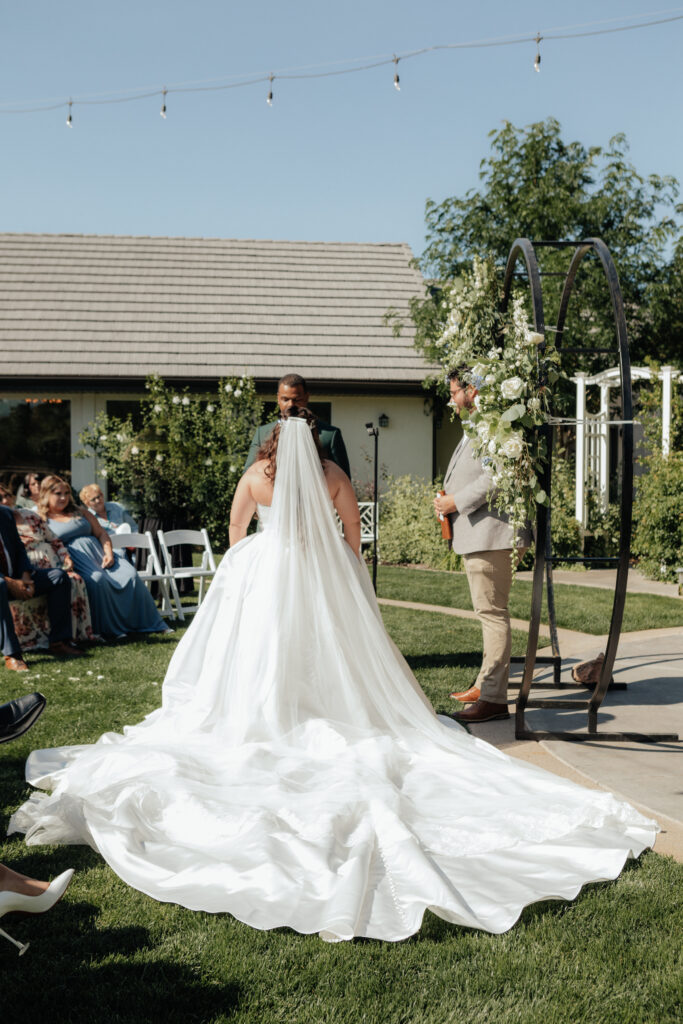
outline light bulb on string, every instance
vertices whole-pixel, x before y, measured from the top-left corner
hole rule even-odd
[[[69,128],[73,126],[72,113],[72,102],[71,98],[68,105],[69,109],[68,115],[66,120],[66,124]]]
[[[394,75],[393,81],[394,87],[397,91],[400,91],[400,80],[398,72],[398,67],[399,59],[395,54],[392,59],[396,69]]]
[[[166,119],[167,115],[166,100],[167,90],[165,86],[162,91],[162,105],[160,111],[160,115],[162,119]]]
[[[268,97],[267,95],[267,106],[272,107],[273,105],[273,98],[272,83],[274,79],[273,74],[269,74],[269,84],[270,82]]]
[[[540,43],[542,38],[538,32],[535,41],[537,46],[537,50],[533,65],[535,72],[540,72],[541,59],[540,50]]]

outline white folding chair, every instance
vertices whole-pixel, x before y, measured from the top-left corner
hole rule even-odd
[[[160,612],[163,616],[174,615],[173,604],[171,599],[172,589],[172,581],[169,573],[163,570],[154,542],[153,536],[149,530],[144,533],[126,533],[114,534],[110,536],[113,549],[133,549],[133,563],[139,576],[150,590],[151,582],[158,582],[162,601]],[[174,617],[183,619],[179,597],[176,601],[176,612]],[[142,566],[143,559],[138,553],[146,550],[147,556]]]
[[[170,578],[170,584],[180,619],[184,621],[185,613],[191,614],[197,611],[205,596],[207,579],[211,579],[217,570],[207,530],[203,528],[199,530],[182,529],[165,532],[160,529],[157,534],[166,572]],[[198,568],[193,565],[173,566],[171,553],[169,549],[178,545],[188,545],[203,547],[201,564]],[[199,578],[198,604],[191,606],[181,606],[177,580]]]

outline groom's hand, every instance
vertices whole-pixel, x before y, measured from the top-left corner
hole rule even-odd
[[[456,504],[453,495],[447,494],[437,495],[434,500],[434,508],[436,516],[447,515],[456,512],[457,510]]]

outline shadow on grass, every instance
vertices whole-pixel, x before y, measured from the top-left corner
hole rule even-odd
[[[459,652],[446,654],[430,653],[426,654],[404,655],[405,659],[412,670],[416,670],[432,668],[449,668],[453,669],[464,668],[480,668],[482,655],[480,650],[472,652]]]
[[[36,928],[30,936],[24,926],[22,938],[33,940],[27,955],[10,964],[4,951],[0,955],[0,962],[14,970],[3,972],[3,1004],[12,1007],[12,1024],[74,1024],[86,1021],[90,1024],[140,1024],[146,1020],[187,1024],[230,1019],[240,1006],[241,988],[235,983],[218,983],[203,977],[199,969],[164,957],[156,957],[146,928],[133,926],[77,933],[78,921],[72,919],[80,910],[86,923],[97,909],[86,905],[71,904],[68,932],[54,937]]]

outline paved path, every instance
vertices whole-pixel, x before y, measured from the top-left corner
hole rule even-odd
[[[616,569],[592,569],[585,572],[555,569],[553,573],[554,583],[570,584],[602,589],[606,589],[614,591],[616,582]],[[628,593],[646,593],[672,597],[678,597],[678,584],[647,579],[636,570],[631,569],[628,574],[627,587]],[[518,579],[531,582],[533,576],[532,571],[521,571],[516,574]]]
[[[472,732],[510,754],[587,786],[606,789],[628,800],[644,813],[656,819],[662,827],[655,849],[683,861],[683,742],[659,744],[554,741],[515,741],[513,718],[471,727]],[[598,717],[598,726],[613,731],[627,731],[676,733],[683,740],[683,627],[622,634],[613,673],[616,681],[628,683],[627,690],[608,692]],[[572,665],[597,655],[605,646],[606,637],[559,629],[559,640],[563,661],[563,682],[569,681]],[[586,731],[586,711],[530,709],[525,717],[530,728],[569,731]],[[552,686],[552,668],[540,666],[533,683],[533,696],[559,700],[586,699],[585,687],[557,690]],[[469,620],[477,616],[471,611],[413,602],[380,599],[380,604],[430,611]],[[513,629],[527,631],[528,623],[522,620],[512,620]],[[548,635],[547,626],[541,626],[541,635]],[[522,666],[514,666],[513,671],[521,672]]]

